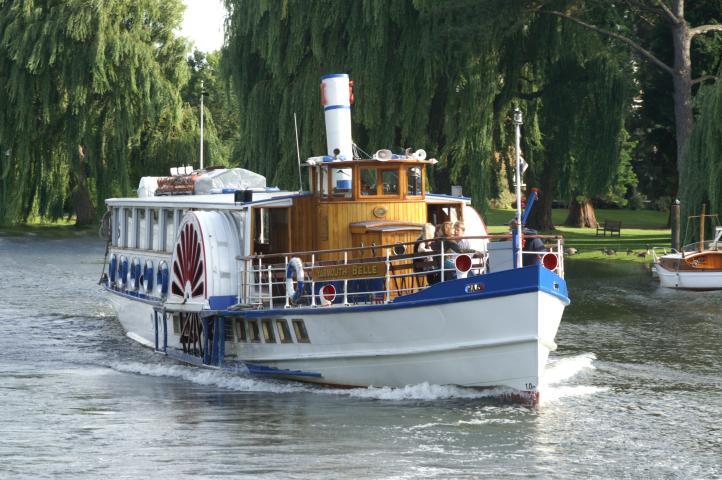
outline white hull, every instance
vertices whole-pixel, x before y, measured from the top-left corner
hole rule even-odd
[[[660,265],[656,264],[656,271],[662,287],[682,289],[701,290],[705,290],[722,289],[722,271],[683,271],[677,272],[666,269]]]
[[[153,304],[146,302],[127,296],[113,292],[108,296],[116,312],[118,318],[128,337],[146,346],[153,348],[155,347],[155,326]]]
[[[556,348],[554,340],[566,302],[557,296],[538,291],[512,295],[415,307],[367,309],[361,308],[318,307],[319,313],[295,312],[280,316],[270,314],[263,317],[288,320],[303,319],[307,328],[311,343],[236,343],[228,338],[225,345],[226,366],[238,361],[285,371],[300,371],[317,376],[280,375],[306,381],[345,386],[386,386],[399,387],[423,383],[484,387],[504,386],[523,391],[536,391],[550,351]],[[148,346],[155,346],[155,330],[152,305],[114,294],[112,298],[122,325],[130,337]],[[169,322],[168,349],[178,347],[178,338]]]

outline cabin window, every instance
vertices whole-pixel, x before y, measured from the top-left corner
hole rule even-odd
[[[164,214],[165,214],[165,229],[164,236],[165,246],[164,250],[169,253],[172,252],[175,240],[175,231],[174,214],[174,210],[166,210]]]
[[[383,195],[398,195],[399,191],[399,171],[396,169],[392,170],[382,170],[381,172],[383,191]]]
[[[262,326],[265,343],[275,343],[275,335],[272,320],[270,319],[262,319]]]
[[[420,167],[407,167],[407,195],[412,196],[417,196],[422,195],[422,175]]]
[[[119,246],[120,235],[119,220],[119,208],[112,208],[111,213],[111,237],[113,246]]]
[[[133,223],[132,220],[132,213],[133,209],[129,208],[121,208],[122,215],[121,222],[121,246],[125,248],[129,248],[133,245],[131,245]]]
[[[236,327],[236,338],[241,342],[248,342],[248,337],[246,329],[245,323],[242,319],[236,322],[237,329]]]
[[[361,194],[363,196],[368,196],[377,195],[377,170],[374,168],[360,168]]]
[[[141,249],[145,249],[149,247],[146,242],[147,238],[147,234],[146,209],[137,209],[137,228],[136,243],[135,247]]]
[[[248,320],[248,337],[250,342],[255,343],[260,342],[260,333],[258,323],[256,320]]]
[[[293,339],[292,339],[289,327],[286,321],[279,318],[276,322],[276,326],[278,331],[279,339],[281,343],[293,343]]]
[[[301,319],[294,319],[292,321],[294,332],[296,336],[297,342],[302,343],[310,343],[310,341],[305,325],[304,321]]]
[[[156,210],[151,210],[151,217],[150,240],[150,244],[152,249],[156,251],[160,251],[161,247],[160,243],[161,241],[159,233],[160,231],[160,213],[163,213]]]
[[[234,326],[235,320],[228,318],[224,318],[224,333],[225,341],[230,342],[235,341],[234,336]]]

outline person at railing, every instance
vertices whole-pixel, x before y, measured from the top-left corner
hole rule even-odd
[[[457,242],[459,247],[463,249],[468,251],[472,250],[470,243],[468,239],[461,238],[464,237],[465,231],[465,226],[462,221],[455,222],[453,227],[454,237],[460,238]]]
[[[414,245],[414,252],[413,267],[415,273],[421,273],[429,271],[433,269],[433,258],[431,255],[433,252],[432,245],[435,235],[435,228],[431,223],[426,223],[423,228],[422,234],[417,239]],[[431,275],[427,275],[427,281],[431,284]],[[427,253],[430,255],[424,256],[423,254]]]
[[[528,266],[540,263],[546,248],[542,240],[538,237],[532,238],[527,238],[527,236],[532,236],[539,235],[538,231],[524,226],[522,230],[523,235],[522,250],[524,252],[530,252],[522,254],[522,266]],[[512,219],[509,224],[512,233],[516,230],[517,226],[516,219]],[[536,251],[536,256],[531,253]]]
[[[441,226],[440,236],[436,239],[432,245],[432,249],[435,255],[434,260],[435,270],[440,270],[441,266],[441,255],[443,246],[444,260],[444,280],[456,278],[456,271],[454,263],[455,254],[466,253],[474,253],[473,249],[463,249],[454,238],[454,226],[452,222],[444,222]],[[436,281],[440,280],[440,274],[437,274],[438,278]]]

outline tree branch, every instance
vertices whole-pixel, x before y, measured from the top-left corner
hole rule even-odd
[[[669,18],[672,23],[676,25],[678,25],[683,22],[682,21],[678,16],[674,14],[664,2],[663,0],[657,0],[657,2],[656,2],[659,6],[666,14]]]
[[[691,81],[691,84],[694,85],[701,83],[708,80],[717,80],[718,78],[717,76],[713,75],[704,75],[700,77]]]
[[[674,74],[674,70],[651,53],[632,40],[622,35],[611,32],[590,24],[564,13],[557,11],[539,10],[536,12],[557,16],[568,20],[586,28],[601,34],[618,40],[626,44],[644,56],[667,73]]]
[[[697,35],[706,33],[710,31],[722,31],[722,24],[711,24],[709,25],[705,25],[696,27],[689,30],[690,36],[693,37]]]

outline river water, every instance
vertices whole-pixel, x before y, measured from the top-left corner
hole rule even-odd
[[[636,266],[608,266],[567,262],[571,300],[557,337],[558,351],[551,356],[539,407],[531,408],[506,403],[475,391],[430,385],[393,389],[384,388],[339,390],[240,377],[179,365],[132,342],[123,332],[97,284],[104,250],[102,242],[84,237],[56,240],[25,236],[0,238],[0,478],[188,478],[331,479],[490,478],[722,478],[722,292],[684,293],[660,289],[645,270]]]

